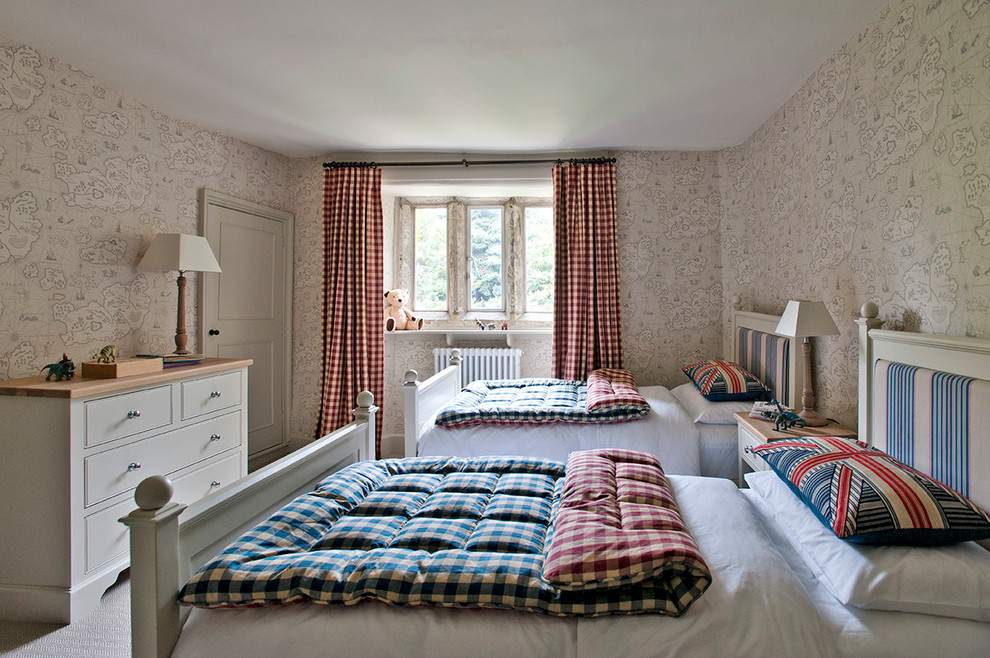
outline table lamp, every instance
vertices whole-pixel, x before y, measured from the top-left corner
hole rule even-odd
[[[835,335],[840,334],[823,301],[789,300],[774,333],[785,336],[803,339],[804,375],[802,398],[802,409],[799,416],[805,420],[807,426],[817,427],[826,425],[828,421],[825,417],[815,411],[816,402],[812,382],[811,351],[810,337],[816,336]]]
[[[177,270],[179,274],[177,279],[178,295],[177,328],[175,336],[176,354],[186,354],[187,335],[185,327],[185,293],[186,279],[184,275],[185,271],[206,272],[222,272],[206,237],[186,234],[157,234],[149,248],[138,264],[138,268],[154,270]]]

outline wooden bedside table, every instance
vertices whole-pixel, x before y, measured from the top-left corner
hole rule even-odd
[[[857,433],[833,421],[822,427],[797,427],[784,431],[775,430],[773,421],[751,418],[747,412],[735,412],[734,417],[738,425],[738,483],[741,488],[745,486],[744,474],[756,470],[768,470],[769,466],[763,459],[749,453],[746,449],[775,440],[802,437],[818,437],[831,436],[856,439]]]

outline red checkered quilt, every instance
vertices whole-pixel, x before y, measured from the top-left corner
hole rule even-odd
[[[566,476],[555,523],[555,532],[549,545],[542,576],[549,582],[563,590],[590,590],[650,581],[668,590],[672,604],[668,614],[680,614],[707,589],[711,582],[710,572],[692,536],[685,527],[659,462],[653,455],[628,450],[602,449],[572,453],[567,462]]]

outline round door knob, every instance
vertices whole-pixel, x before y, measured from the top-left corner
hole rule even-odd
[[[138,462],[130,462],[127,469],[129,471],[133,471],[137,470],[141,468],[141,464]]]
[[[221,435],[217,433],[215,433],[211,435],[209,440],[212,442],[214,441],[218,441],[221,439]]]
[[[207,333],[211,336],[216,336],[220,334],[220,330],[214,329],[210,329]]]
[[[138,410],[132,410],[127,412],[127,418],[131,419],[135,418],[139,418],[141,416],[141,412]]]
[[[210,392],[210,398],[220,398],[221,396],[221,391],[217,390]]]

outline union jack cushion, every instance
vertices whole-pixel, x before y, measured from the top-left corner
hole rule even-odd
[[[721,360],[710,360],[685,366],[682,370],[695,384],[703,396],[713,401],[750,400],[765,399],[770,391],[759,378],[735,363]]]
[[[324,479],[315,490],[299,497],[235,541],[201,569],[179,592],[180,603],[204,607],[240,607],[308,601],[327,604],[355,604],[368,599],[403,606],[510,608],[559,616],[590,616],[639,613],[680,614],[707,585],[707,581],[688,582],[675,576],[682,571],[680,564],[671,564],[673,578],[661,573],[626,579],[630,584],[575,591],[558,587],[541,577],[547,548],[552,541],[566,467],[560,461],[506,457],[472,458],[421,457],[356,463]],[[655,485],[630,473],[630,485]]]
[[[563,590],[584,591],[661,579],[672,592],[671,601],[684,608],[700,596],[711,583],[711,574],[693,538],[685,527],[659,462],[654,456],[629,450],[602,449],[571,453],[567,463],[567,472],[557,514],[555,533],[549,547],[543,569],[544,579]]]
[[[990,515],[953,489],[879,451],[847,439],[830,437],[818,438],[803,437],[772,442],[752,448],[838,537],[863,544],[943,545],[964,541],[990,538]]]

